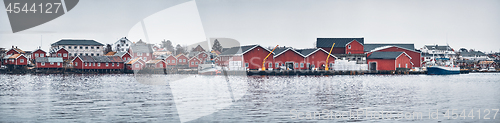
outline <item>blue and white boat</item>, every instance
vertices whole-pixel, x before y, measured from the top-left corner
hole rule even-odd
[[[427,67],[427,74],[430,75],[447,75],[456,74],[460,74],[460,68],[452,63],[449,58],[437,58],[434,60],[438,62],[434,64]]]

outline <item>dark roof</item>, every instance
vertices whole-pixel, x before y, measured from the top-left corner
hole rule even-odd
[[[120,56],[120,57],[129,52],[117,52],[112,56]]]
[[[134,44],[133,43],[130,47],[132,50],[132,52],[137,53],[153,53],[152,44],[141,43],[139,42]]]
[[[470,51],[468,52],[460,52],[460,56],[465,57],[469,57],[482,56],[486,56],[486,54],[480,51]]]
[[[316,46],[317,48],[324,47],[330,47],[335,43],[334,47],[339,47],[337,48],[345,47],[348,43],[353,41],[355,40],[362,44],[364,44],[364,38],[317,38]]]
[[[280,54],[288,49],[291,49],[289,48],[278,48],[273,51],[275,54]]]
[[[369,56],[368,55],[367,59],[395,59],[403,53],[405,52],[374,52]]]
[[[63,62],[63,61],[62,57],[40,57],[36,58],[35,62]]]
[[[452,48],[448,46],[444,46],[432,45],[425,45],[426,48],[430,50],[443,50],[452,51]]]
[[[415,50],[414,45],[415,44],[364,44],[364,51],[367,52],[371,51],[379,47],[390,46],[395,46],[408,49],[409,50]]]
[[[79,56],[83,62],[97,62],[90,56]]]
[[[51,44],[51,46],[62,45],[93,45],[104,46],[104,45],[94,40],[79,40],[67,39],[63,39],[61,40]]]
[[[78,56],[85,62],[125,62],[118,56]]]
[[[107,58],[111,61],[109,62],[125,62],[118,56],[107,56],[105,57],[109,57]]]
[[[91,58],[93,58],[95,62],[111,62],[111,60],[107,57],[109,56],[94,56]]]
[[[243,53],[252,48],[258,45],[245,45],[247,46],[242,46],[232,47],[228,49],[220,54],[218,55],[232,55],[239,54]]]
[[[300,50],[295,50],[300,53],[304,56],[308,56],[309,55],[315,51],[319,49],[298,49]]]

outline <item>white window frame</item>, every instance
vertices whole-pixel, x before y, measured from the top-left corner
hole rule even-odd
[[[272,68],[272,64],[273,65],[270,61],[268,64],[268,68]]]
[[[120,63],[117,63],[117,67],[119,67]]]
[[[39,54],[37,53],[35,53],[35,57],[39,57]]]
[[[137,56],[142,56],[142,53],[137,53]]]
[[[40,57],[44,57],[45,55],[44,54],[40,54]]]
[[[41,66],[45,66],[45,62],[41,62]]]
[[[50,65],[54,65],[54,63],[52,62],[50,62]]]
[[[85,63],[85,66],[88,66],[88,63]]]
[[[108,65],[110,64],[106,63],[106,67],[110,66]]]
[[[304,68],[304,63],[300,63],[300,68]]]
[[[194,65],[194,62],[191,62],[191,65]]]
[[[64,52],[63,57],[67,57],[68,55],[69,54],[65,53]]]
[[[351,45],[348,45],[348,49],[351,49]]]
[[[249,67],[249,63],[245,63],[245,67],[248,68]],[[218,64],[218,63],[217,62],[217,64]]]
[[[60,62],[57,62],[57,66],[60,66]]]
[[[99,63],[97,63],[97,66],[100,67],[102,65]]]
[[[139,64],[135,64],[135,68],[139,68]]]
[[[116,64],[112,63],[112,67],[114,67],[114,65]]]
[[[186,59],[183,59],[183,62],[186,62]]]
[[[20,59],[20,63],[24,63],[24,59]]]
[[[75,62],[75,66],[78,66],[78,62]]]
[[[279,64],[281,63],[275,63],[275,67],[279,67]]]

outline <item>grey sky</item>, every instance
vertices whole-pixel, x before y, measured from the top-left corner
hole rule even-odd
[[[415,43],[415,48],[420,48],[425,44],[444,44],[449,43],[455,50],[461,47],[472,48],[488,52],[500,50],[500,1],[496,0],[407,0],[403,1],[397,0],[385,0],[381,1],[365,0],[336,1],[330,0],[241,0],[210,0],[206,1],[195,1],[206,37],[225,37],[238,40],[242,44],[260,44],[264,46],[273,46],[277,45],[301,48],[313,47],[316,37],[365,37],[365,43]],[[148,16],[162,10],[186,2],[181,0],[175,1],[140,1],[124,0],[88,1],[82,0],[75,8],[68,13],[54,20],[42,25],[16,34],[12,34],[6,12],[0,12],[0,47],[9,47],[14,44],[26,50],[34,50],[40,43],[40,35],[43,34],[43,48],[48,49],[50,44],[62,38],[76,38],[95,39],[103,43],[112,43],[122,37],[127,35],[133,26]],[[175,44],[184,42],[173,40]],[[167,34],[163,39],[170,39]],[[159,42],[153,39],[154,43]]]

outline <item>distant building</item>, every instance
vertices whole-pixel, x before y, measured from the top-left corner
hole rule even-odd
[[[365,44],[365,51],[368,57],[371,53],[376,52],[404,52],[412,58],[411,61],[413,64],[408,68],[418,67],[422,67],[421,64],[421,52],[415,50],[414,48],[414,44]]]
[[[122,38],[115,42],[112,46],[112,51],[119,52],[127,52],[130,47],[133,43],[130,41],[125,37]]]
[[[56,51],[60,49],[61,48],[65,48],[68,52],[68,56],[72,57],[81,56],[102,56],[104,55],[103,50],[104,52],[104,45],[94,40],[86,40],[68,39],[63,39],[61,40],[51,44],[51,49],[48,51]]]
[[[118,56],[77,56],[70,62],[72,63],[74,68],[77,69],[98,69],[117,70],[122,70],[124,67],[124,61]]]
[[[2,64],[7,65],[27,65],[28,63],[28,58],[26,57],[22,54],[11,54],[13,55],[8,55],[3,58],[4,63]]]
[[[317,38],[316,46],[317,48],[321,48],[324,50],[329,52],[333,44],[334,43],[335,43],[334,47],[332,50],[332,54],[363,54],[364,52],[364,38]]]
[[[128,51],[133,58],[140,58],[145,61],[152,60],[153,58],[153,54],[154,50],[152,48],[153,45],[151,44],[147,44],[141,40],[131,45],[129,51]]]
[[[484,53],[480,51],[469,50],[469,51],[466,50],[464,51],[459,52],[459,58],[463,60],[472,60],[478,62],[476,61],[485,60],[494,60],[492,59],[491,59]]]
[[[370,54],[369,54],[367,58],[367,59],[369,70],[395,70],[398,68],[404,68],[411,69],[412,64],[411,59],[412,59],[407,53],[403,52],[374,52]]]
[[[21,54],[25,54],[26,52],[18,48],[17,47],[17,46],[14,47],[13,45],[12,48],[6,52],[6,55]]]
[[[46,57],[46,55],[47,53],[41,49],[36,49],[38,50],[33,51],[31,59],[32,58],[34,60],[35,60],[39,57]]]
[[[38,57],[40,58],[36,58],[35,63],[36,68],[50,68],[48,69],[55,68],[63,68],[63,58],[61,57]]]
[[[262,68],[262,63],[264,59],[264,58],[272,51],[259,45],[245,45],[247,46],[242,46],[232,47],[219,54],[219,57],[215,58],[216,65],[227,66],[231,68],[240,68],[242,67],[248,69],[253,69],[253,70]],[[275,67],[280,67],[278,66],[274,66],[273,64],[274,58],[273,58],[275,53],[274,52],[269,55],[269,56],[266,61],[265,66],[266,70],[270,68],[275,69]]]

